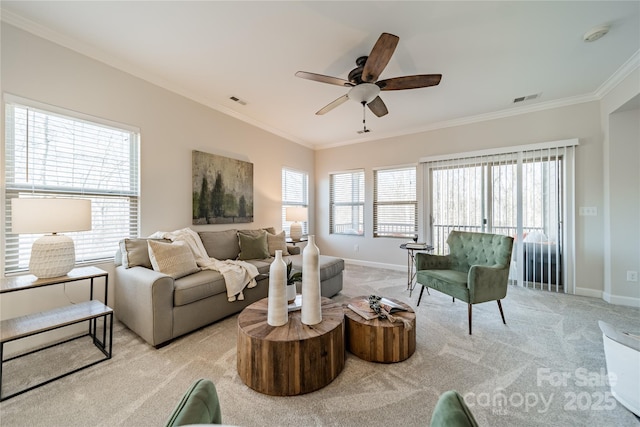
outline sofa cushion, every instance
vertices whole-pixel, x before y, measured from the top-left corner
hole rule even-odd
[[[282,255],[285,256],[290,255],[287,249],[286,240],[286,236],[284,231],[278,234],[274,234],[267,232],[267,238],[268,248],[270,256],[275,256],[275,250],[282,250]]]
[[[201,270],[195,274],[191,274],[178,279],[174,283],[174,306],[181,306],[222,293],[226,293],[226,284],[222,274],[213,270]],[[268,275],[271,263],[270,260],[249,260],[247,262],[255,266],[260,274]]]
[[[267,232],[263,230],[256,233],[254,232],[248,233],[242,230],[238,230],[238,235],[240,248],[240,252],[238,256],[238,260],[264,259],[270,257],[269,252],[267,238]]]
[[[196,272],[200,270],[196,263],[194,256],[191,250],[186,244],[166,243],[153,240],[148,240],[148,245],[149,257],[154,270],[168,275],[176,279]]]
[[[124,238],[119,243],[122,264],[125,268],[129,268],[137,266],[145,267],[151,269],[153,268],[149,256],[148,244],[147,243],[149,239],[141,238]],[[167,240],[159,239],[159,241],[169,242]]]
[[[319,255],[320,280],[323,281],[332,278],[342,273],[344,269],[344,260],[340,258],[323,255]],[[291,261],[293,270],[302,271],[302,265],[303,255],[294,255],[285,259],[285,263]]]
[[[226,293],[226,286],[224,278],[219,272],[211,270],[203,270],[195,274],[185,276],[175,281],[174,286],[174,306],[181,306],[222,293]]]
[[[220,260],[237,259],[240,249],[239,242],[236,229],[229,229],[231,230],[217,231],[212,231],[200,232],[198,233],[209,257]]]
[[[260,260],[257,259],[244,261],[251,264],[255,266],[258,270],[259,274],[264,274],[268,275],[270,271],[270,267],[272,262],[272,258]]]

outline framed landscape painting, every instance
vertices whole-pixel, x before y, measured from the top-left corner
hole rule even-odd
[[[194,150],[192,154],[192,174],[193,196],[192,213],[194,225],[209,224],[248,223],[253,222],[253,163],[217,155],[201,152]]]

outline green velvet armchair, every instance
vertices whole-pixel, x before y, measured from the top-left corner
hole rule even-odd
[[[417,305],[419,305],[424,289],[429,288],[437,290],[453,297],[453,302],[457,298],[468,303],[468,314],[469,334],[472,335],[472,305],[489,301],[496,300],[499,308],[503,323],[506,324],[500,300],[506,296],[513,241],[512,237],[494,234],[452,231],[447,240],[450,250],[449,255],[442,256],[423,253],[416,253],[416,281],[422,286]]]
[[[461,395],[456,390],[450,390],[441,394],[432,415],[430,427],[478,427],[477,421]]]
[[[188,425],[201,424],[205,425],[212,424],[222,424],[221,410],[216,388],[212,381],[207,379],[197,379],[185,393],[166,423],[164,427],[174,427]]]

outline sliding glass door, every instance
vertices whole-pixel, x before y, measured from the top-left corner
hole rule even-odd
[[[427,241],[433,243],[435,253],[448,254],[446,239],[452,230],[483,232],[508,235],[514,237],[514,250],[512,259],[510,279],[523,286],[566,292],[563,285],[567,283],[563,255],[567,248],[567,232],[564,228],[566,214],[567,158],[573,159],[573,147],[556,147],[500,154],[478,155],[425,162],[425,177],[427,224],[425,228]]]

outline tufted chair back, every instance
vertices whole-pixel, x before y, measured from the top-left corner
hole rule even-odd
[[[513,239],[507,236],[494,234],[456,231],[452,231],[447,240],[450,250],[450,255],[451,269],[462,272],[468,272],[472,265],[495,266],[500,266],[509,267],[512,249]]]

